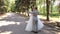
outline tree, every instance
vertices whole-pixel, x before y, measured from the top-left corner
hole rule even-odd
[[[29,10],[30,2],[30,0],[16,0],[15,3],[16,6],[15,7],[18,12],[22,12],[23,13],[27,11],[25,10]],[[29,17],[29,14],[28,15]]]
[[[4,7],[5,3],[4,5],[4,0],[0,0],[0,14],[1,14],[5,12],[4,10],[5,8]]]
[[[60,2],[59,2],[59,6],[58,6],[59,7],[59,14],[60,14]],[[59,0],[60,1],[60,0]]]
[[[16,0],[15,3],[16,4],[15,8],[17,8],[19,10],[20,7],[23,11],[23,7],[24,9],[28,9],[30,4],[29,0]]]
[[[5,8],[6,8],[6,12],[8,12],[9,2],[9,0],[4,0]]]
[[[4,13],[8,12],[9,4],[10,1],[8,0],[0,0],[0,13]]]
[[[46,0],[46,5],[47,17],[47,21],[49,21],[49,0]]]
[[[53,7],[53,3],[54,5],[55,0],[50,0],[50,8],[52,10],[50,10],[52,14]]]

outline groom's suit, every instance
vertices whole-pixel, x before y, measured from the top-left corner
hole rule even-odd
[[[37,19],[38,12],[39,11],[35,10],[31,12],[27,12],[33,15],[33,28],[32,26],[33,29],[32,30],[37,32],[38,30],[38,17]]]
[[[33,31],[37,31],[36,32],[38,31],[38,17],[37,19],[38,12],[39,11],[35,10],[31,13],[33,14]]]

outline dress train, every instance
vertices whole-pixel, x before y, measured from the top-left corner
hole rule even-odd
[[[28,31],[32,31],[33,29],[33,23],[31,22],[33,22],[32,18],[34,17],[32,16],[31,15],[29,21],[27,21],[27,25],[25,30]],[[38,18],[38,30],[41,30],[42,29],[44,25],[42,21]]]

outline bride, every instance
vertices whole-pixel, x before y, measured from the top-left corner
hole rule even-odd
[[[38,22],[34,24],[34,19],[35,19],[33,15],[33,14],[34,8],[32,9],[33,11],[30,12],[30,17],[28,21],[27,20],[27,25],[25,30],[28,31],[38,31],[42,29],[43,27],[44,26],[42,21],[37,17],[37,20]],[[36,13],[37,13],[37,12],[36,11]],[[35,25],[36,24],[38,25]],[[36,29],[35,30],[35,28],[36,28]]]

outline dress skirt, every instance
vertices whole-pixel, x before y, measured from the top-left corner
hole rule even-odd
[[[34,29],[33,26],[34,26],[33,23],[33,18],[32,20],[33,16],[30,16],[29,22],[28,20],[27,22],[26,29],[24,30],[28,31],[32,31]],[[37,24],[38,30],[41,30],[42,29],[44,25],[42,21],[39,19],[38,20],[38,24],[37,22],[38,26]]]

